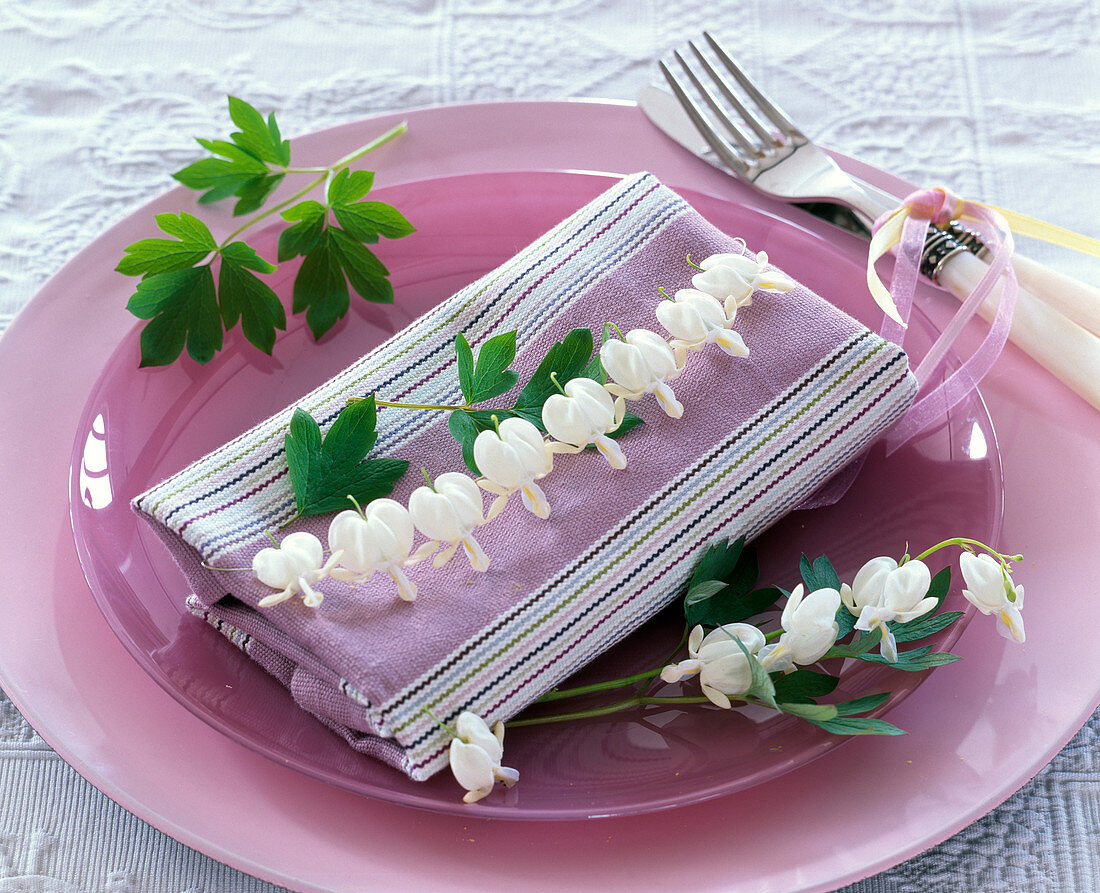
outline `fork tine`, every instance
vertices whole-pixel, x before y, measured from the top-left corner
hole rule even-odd
[[[709,76],[729,103],[756,135],[764,147],[776,146],[782,144],[754,113],[747,108],[733,90],[726,79],[716,70],[694,41],[689,41],[689,46]]]
[[[789,137],[807,138],[782,110],[763,95],[755,85],[709,32],[704,32],[704,37],[723,64],[753,101],[775,125],[779,130]]]
[[[728,114],[713,93],[700,79],[678,51],[674,51],[673,55],[679,63],[697,91],[702,97],[719,123],[730,133],[748,156],[746,160],[756,158],[760,153],[760,146],[754,143],[749,136]]]
[[[663,61],[659,61],[659,66],[678,101],[712,149],[720,159],[740,176],[746,177],[750,169],[733,148],[712,126],[695,101],[690,97],[681,81]]]

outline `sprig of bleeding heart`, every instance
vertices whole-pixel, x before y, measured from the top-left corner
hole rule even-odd
[[[626,400],[640,401],[652,394],[668,416],[679,419],[685,410],[668,383],[685,371],[688,354],[714,346],[733,359],[748,356],[749,348],[733,328],[739,308],[749,305],[756,292],[784,293],[794,287],[793,280],[768,268],[767,254],[715,254],[694,267],[693,286],[659,300],[654,314],[673,338],[669,341],[654,331],[639,328],[625,334],[612,322],[605,323],[601,345],[595,354],[592,330],[579,327],[551,346],[510,406],[485,406],[516,387],[520,375],[510,367],[516,356],[517,332],[510,331],[485,339],[476,356],[462,332],[453,339],[461,404],[430,404],[387,401],[374,396],[351,399],[324,438],[314,418],[297,408],[284,443],[298,511],[293,518],[336,511],[348,499],[356,506],[339,513],[329,526],[329,560],[319,540],[308,532],[295,532],[253,557],[256,577],[278,592],[259,600],[260,608],[279,604],[298,594],[308,606],[317,607],[323,598],[314,585],[326,577],[353,583],[366,581],[379,569],[388,573],[404,601],[414,601],[418,591],[403,570],[433,556],[432,567],[442,567],[462,548],[475,572],[488,570],[490,559],[474,536],[476,529],[500,516],[512,494],[519,493],[526,509],[545,520],[551,508],[538,482],[553,470],[554,456],[596,448],[615,469],[626,468],[627,457],[615,440],[643,421],[625,411]],[[412,491],[407,507],[385,497],[409,464],[403,460],[365,458],[375,440],[377,407],[450,413],[448,430],[461,446],[465,462],[478,479],[459,472],[446,472],[433,481],[422,467],[427,486]],[[496,496],[485,513],[481,490]],[[413,551],[416,529],[427,539]]]
[[[800,560],[801,581],[790,593],[777,586],[759,588],[756,552],[741,539],[713,544],[701,555],[683,598],[685,630],[673,653],[674,658],[687,643],[687,658],[624,677],[577,687],[552,689],[519,718],[508,722],[508,728],[581,720],[645,707],[687,707],[708,703],[723,709],[752,705],[795,716],[835,735],[903,735],[901,728],[871,715],[891,698],[888,690],[828,704],[822,701],[839,687],[844,672],[859,662],[882,664],[901,671],[918,672],[952,663],[960,657],[921,642],[955,625],[964,612],[942,610],[951,582],[950,566],[933,575],[925,560],[946,547],[961,547],[960,568],[966,585],[962,595],[986,615],[996,616],[1000,635],[1022,644],[1025,638],[1022,614],[1024,588],[1012,582],[1012,564],[1023,559],[1021,555],[1006,555],[978,541],[960,537],[943,541],[914,556],[872,558],[857,572],[851,584],[842,582],[827,556]],[[497,780],[510,787],[518,781],[519,773],[502,765],[505,724],[498,722],[492,730],[477,715],[464,711],[451,729],[450,766],[457,781],[467,790],[464,801],[472,803],[490,794]],[[538,713],[541,705],[633,687],[631,695],[598,706],[562,713]],[[702,695],[658,695],[659,686],[697,679]]]
[[[271,355],[278,330],[286,330],[286,313],[276,293],[262,278],[278,268],[237,236],[278,212],[290,225],[279,234],[278,263],[302,256],[293,287],[292,312],[303,312],[315,339],[320,339],[350,308],[349,287],[368,301],[389,303],[394,299],[387,268],[367,246],[382,238],[402,238],[415,229],[392,205],[365,199],[373,184],[374,172],[349,169],[355,161],[405,132],[406,124],[398,125],[327,167],[293,167],[289,142],[283,139],[273,113],[266,118],[241,98],[228,97],[229,113],[238,130],[227,140],[196,139],[209,154],[172,175],[183,185],[201,192],[200,205],[235,196],[234,216],[254,214],[219,242],[204,221],[186,212],[156,214],[155,223],[169,238],[147,238],[127,246],[116,269],[125,275],[142,277],[126,308],[146,323],[141,333],[141,366],[167,365],[179,357],[185,346],[190,357],[204,365],[223,347],[224,335],[240,322],[247,341]],[[311,181],[289,197],[256,214],[286,176],[307,175]],[[323,202],[303,198],[323,185]]]

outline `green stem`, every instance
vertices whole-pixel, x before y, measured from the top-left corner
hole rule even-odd
[[[407,124],[403,122],[390,130],[326,168],[317,168],[287,169],[288,173],[298,172],[307,173],[320,173],[320,176],[288,198],[267,209],[246,221],[227,236],[218,247],[220,250],[230,243],[234,238],[260,221],[284,209],[300,199],[324,182],[331,175],[348,166],[356,160],[407,131]]]
[[[658,668],[637,673],[633,675],[577,687],[565,689],[554,689],[540,697],[537,702],[539,703],[581,696],[592,693],[630,686],[638,682],[651,679],[660,674],[662,668]]]
[[[518,727],[563,722],[612,714],[638,706],[655,705],[685,705],[709,703],[709,699],[704,696],[660,697],[652,697],[634,696],[608,705],[575,712],[512,721],[506,725],[510,729]]]
[[[998,557],[1004,563],[1012,561],[1018,562],[1023,560],[1023,555],[1006,555],[984,543],[973,539],[961,537],[955,537],[943,541],[927,549],[917,556],[915,560],[923,560],[940,549],[950,546],[974,545]]]

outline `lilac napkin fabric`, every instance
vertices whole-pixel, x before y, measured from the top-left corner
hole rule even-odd
[[[629,407],[646,421],[620,441],[630,464],[616,471],[595,451],[560,458],[541,484],[553,509],[549,521],[537,519],[514,497],[503,514],[475,534],[493,562],[486,573],[475,573],[460,555],[440,570],[424,562],[407,571],[420,590],[416,602],[400,602],[388,577],[356,586],[326,579],[322,606],[309,610],[297,598],[266,610],[255,606],[270,590],[247,574],[212,571],[203,565],[244,568],[295,510],[282,442],[294,405],[308,410],[326,430],[350,396],[375,392],[386,399],[439,405],[461,400],[452,342],[461,331],[475,348],[501,331],[518,330],[516,368],[523,384],[550,346],[578,326],[600,331],[604,321],[656,330],[657,287],[686,287],[691,275],[684,258],[739,250],[739,246],[647,173],[629,176],[509,261],[450,298],[317,390],[139,497],[133,503],[171,550],[195,590],[188,604],[289,688],[299,704],[358,748],[422,780],[446,765],[447,736],[425,712],[449,723],[464,709],[489,720],[507,719],[649,618],[678,594],[702,548],[724,537],[755,536],[805,498],[901,416],[913,400],[915,385],[904,353],[803,287],[784,294],[760,293],[738,315],[737,329],[751,348],[749,358],[732,358],[714,349],[689,355],[687,369],[673,384],[685,408],[682,420],[667,418],[651,396]],[[442,412],[380,409],[375,454],[409,459],[413,471],[398,483],[392,497],[406,504],[424,465],[432,476],[465,468]],[[330,515],[295,522],[325,542]]]

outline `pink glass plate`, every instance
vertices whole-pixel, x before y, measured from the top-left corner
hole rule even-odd
[[[1099,599],[1088,597],[1100,520],[1100,415],[1014,348],[1007,348],[981,390],[996,423],[1005,484],[1004,544],[1027,556],[1028,640],[1023,648],[1005,643],[979,617],[952,648],[964,661],[935,672],[888,717],[910,733],[898,739],[857,739],[769,782],[669,813],[547,823],[490,821],[410,809],[343,790],[259,755],[194,716],[152,680],[110,629],[85,583],[69,524],[71,446],[92,386],[135,323],[122,307],[125,284],[112,270],[125,245],[149,235],[152,214],[191,207],[177,188],[102,233],[49,281],[0,337],[0,494],[0,564],[5,574],[4,618],[0,626],[0,686],[47,742],[85,778],[138,817],[204,854],[269,881],[304,892],[385,889],[481,893],[488,883],[529,893],[595,888],[611,893],[690,886],[701,893],[831,890],[894,865],[966,827],[1018,789],[1062,748],[1100,703]],[[855,264],[866,252],[866,244],[731,180],[659,134],[632,103],[609,101],[487,103],[421,109],[359,121],[294,140],[296,163],[327,164],[404,119],[410,134],[376,154],[379,185],[461,173],[516,170],[650,170],[666,183],[706,192],[798,222]],[[875,169],[842,157],[841,165],[898,196],[913,187]],[[923,288],[919,304],[941,328],[957,303]],[[126,823],[97,831],[105,846],[125,846]],[[4,794],[34,811],[34,790],[6,790]],[[217,236],[233,229],[232,219],[209,208]]]
[[[138,369],[138,327],[122,341],[90,394],[73,451],[72,518],[78,552],[93,593],[113,629],[141,666],[175,698],[203,719],[259,753],[340,787],[399,803],[460,814],[520,819],[567,819],[636,813],[696,802],[766,781],[821,755],[844,740],[790,717],[699,709],[639,711],[563,725],[517,729],[509,734],[508,760],[522,769],[523,784],[470,806],[461,803],[448,772],[421,784],[357,752],[295,705],[286,689],[182,606],[189,589],[161,544],[128,508],[132,497],[309,391],[451,293],[497,265],[614,182],[608,176],[557,172],[512,172],[428,179],[379,190],[378,197],[401,208],[419,227],[414,236],[381,246],[398,298],[393,306],[356,301],[351,317],[316,346],[302,318],[294,318],[269,359],[233,333],[224,352],[202,369],[189,361],[158,370]],[[907,540],[928,546],[962,530],[990,542],[998,536],[1001,506],[1000,471],[992,425],[977,396],[953,412],[948,423],[886,460],[877,450],[844,501],[826,510],[795,513],[761,539],[763,579],[792,589],[800,551],[828,554],[849,580],[864,559],[879,554],[902,554]],[[861,265],[809,230],[739,203],[685,190],[696,209],[853,314],[866,314]],[[582,681],[606,679],[652,667],[665,659],[681,633],[681,618],[674,607],[586,670]],[[926,674],[893,673],[865,663],[845,677],[844,697],[893,689],[892,707],[922,682]],[[294,269],[288,263],[271,283],[288,304]],[[277,228],[255,237],[261,254],[274,257]],[[920,355],[932,330],[926,321],[909,338]],[[940,641],[945,648],[961,633],[961,623]],[[951,607],[967,606],[956,592]]]

